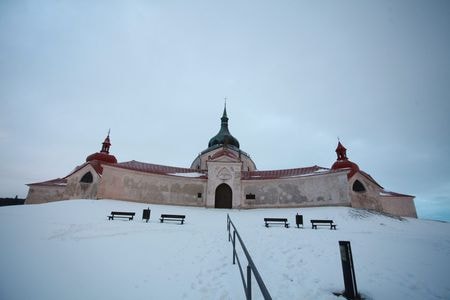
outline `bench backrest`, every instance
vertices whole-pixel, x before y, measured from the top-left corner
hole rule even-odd
[[[265,223],[266,222],[268,221],[271,222],[269,221],[280,222],[287,222],[287,218],[264,218]]]
[[[135,212],[123,212],[113,211],[112,210],[111,215],[121,215],[134,216],[135,214]]]
[[[161,218],[179,218],[184,219],[185,217],[185,215],[175,215],[165,214],[161,214]]]
[[[333,220],[311,220],[311,223],[331,223],[329,224],[333,223]]]

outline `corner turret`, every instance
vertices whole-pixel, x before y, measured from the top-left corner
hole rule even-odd
[[[102,148],[100,152],[97,152],[90,155],[86,158],[86,162],[92,161],[95,160],[102,162],[109,163],[117,163],[117,160],[114,155],[109,155],[109,150],[111,145],[109,136],[110,132],[108,130],[108,134],[107,136],[102,144]]]
[[[350,169],[350,171],[348,174],[348,178],[350,178],[356,173],[360,171],[359,166],[348,159],[346,153],[347,149],[338,141],[338,145],[335,151],[337,155],[337,159],[335,163],[332,165],[331,169],[335,170],[340,169]]]

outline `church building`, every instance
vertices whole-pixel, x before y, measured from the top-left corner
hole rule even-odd
[[[85,163],[77,167],[67,176],[43,182],[28,184],[29,190],[25,204],[32,204],[71,199],[114,199],[152,204],[164,204],[194,206],[214,208],[236,208],[240,209],[329,206],[344,206],[369,209],[398,216],[417,217],[413,196],[387,191],[368,174],[359,169],[358,165],[348,159],[345,148],[339,141],[336,149],[337,159],[330,168],[316,166],[276,170],[257,170],[256,165],[248,154],[241,149],[238,140],[232,136],[228,128],[228,118],[225,106],[223,113],[219,132],[209,140],[208,147],[195,158],[189,168],[166,166],[136,161],[118,162],[115,156],[110,153],[110,141],[109,132],[102,145],[101,151],[88,156]]]

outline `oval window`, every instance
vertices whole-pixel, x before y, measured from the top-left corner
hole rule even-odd
[[[363,184],[358,180],[357,180],[353,183],[353,187],[352,188],[354,192],[365,192],[366,190]]]
[[[92,183],[93,181],[93,176],[91,172],[86,172],[88,173],[84,174],[80,181],[80,182],[87,183]]]

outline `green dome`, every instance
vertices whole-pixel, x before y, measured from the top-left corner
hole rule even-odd
[[[234,146],[238,148],[240,147],[238,140],[234,137],[233,137],[229,131],[228,126],[228,119],[226,111],[226,106],[224,109],[223,115],[221,119],[221,127],[219,131],[215,136],[211,138],[208,144],[208,148],[217,145],[230,145]]]

